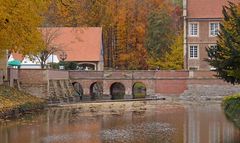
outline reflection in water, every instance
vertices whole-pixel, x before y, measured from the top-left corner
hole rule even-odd
[[[126,111],[120,114],[110,111],[102,112],[94,110],[94,112],[84,111],[79,108],[73,109],[50,109],[42,114],[34,116],[30,116],[25,119],[0,124],[0,143],[71,143],[221,143],[240,143],[240,130],[235,128],[231,122],[227,121],[221,109],[220,104],[207,104],[203,105],[191,104],[169,103],[154,102],[150,101],[146,106],[147,110],[139,112],[137,111]]]
[[[240,142],[240,131],[235,128],[232,124],[231,122],[226,121],[225,115],[222,112],[222,108],[221,110],[220,105],[212,104],[213,105],[201,106],[188,106],[187,110],[188,114],[188,120],[187,124],[188,132],[188,142],[201,143],[221,143],[219,142],[228,143],[236,143]]]
[[[171,142],[172,136],[174,132],[174,129],[170,127],[170,125],[166,123],[163,123],[153,122],[151,123],[145,123],[128,125],[128,126],[121,129],[111,129],[103,130],[101,133],[102,139],[103,137],[103,142],[125,142],[123,143],[130,142],[128,143],[137,142],[156,142],[161,140],[161,142]]]

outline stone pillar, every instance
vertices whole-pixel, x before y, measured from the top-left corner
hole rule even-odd
[[[183,41],[184,45],[183,49],[184,47],[184,54],[183,52],[184,60],[184,68],[185,70],[188,69],[188,43],[187,34],[188,30],[187,26],[188,28],[187,17],[187,0],[183,0],[183,10],[184,26],[184,34],[183,39],[184,37]]]
[[[6,80],[7,76],[7,62],[8,60],[7,51],[6,51],[1,52],[0,50],[0,69],[2,72],[2,74],[0,78],[2,79],[4,75]]]
[[[3,83],[3,77],[2,79],[3,75],[3,71],[1,69],[0,72],[0,85],[4,84]]]

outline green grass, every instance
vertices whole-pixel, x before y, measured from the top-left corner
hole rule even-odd
[[[231,96],[228,96],[223,99],[222,105],[224,109],[226,115],[229,119],[233,121],[238,128],[240,128],[240,93],[236,94],[235,94]]]
[[[0,85],[0,114],[2,114],[2,115],[6,112],[16,109],[18,109],[22,112],[29,110],[31,110],[35,109],[42,108],[44,104],[44,102],[43,100],[31,95],[8,86]]]

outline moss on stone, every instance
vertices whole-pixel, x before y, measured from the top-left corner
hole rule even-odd
[[[236,94],[233,94],[235,95],[225,97],[222,103],[226,116],[236,124],[236,126],[240,128],[240,93]]]

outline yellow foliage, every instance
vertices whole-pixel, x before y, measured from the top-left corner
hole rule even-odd
[[[5,112],[7,110],[15,109],[23,106],[27,104],[31,104],[33,106],[39,106],[37,105],[43,104],[44,101],[36,97],[30,95],[26,93],[22,92],[10,87],[6,86],[4,86],[0,85],[0,112]]]
[[[183,35],[181,32],[179,35],[175,37],[174,43],[171,45],[171,49],[169,53],[168,51],[165,56],[162,58],[156,59],[150,58],[148,61],[149,66],[150,64],[150,69],[155,69],[159,67],[160,69],[175,70],[179,70],[183,69],[183,64],[184,59],[183,54]]]
[[[29,1],[23,0],[0,0],[1,5],[0,6],[0,47],[2,50],[6,50],[6,49],[24,54],[36,52],[34,51],[39,47],[37,46],[42,44],[41,35],[39,31],[38,32],[37,27],[41,26],[42,18],[40,15],[42,11],[44,11],[46,6],[48,2],[47,0],[27,0]]]

